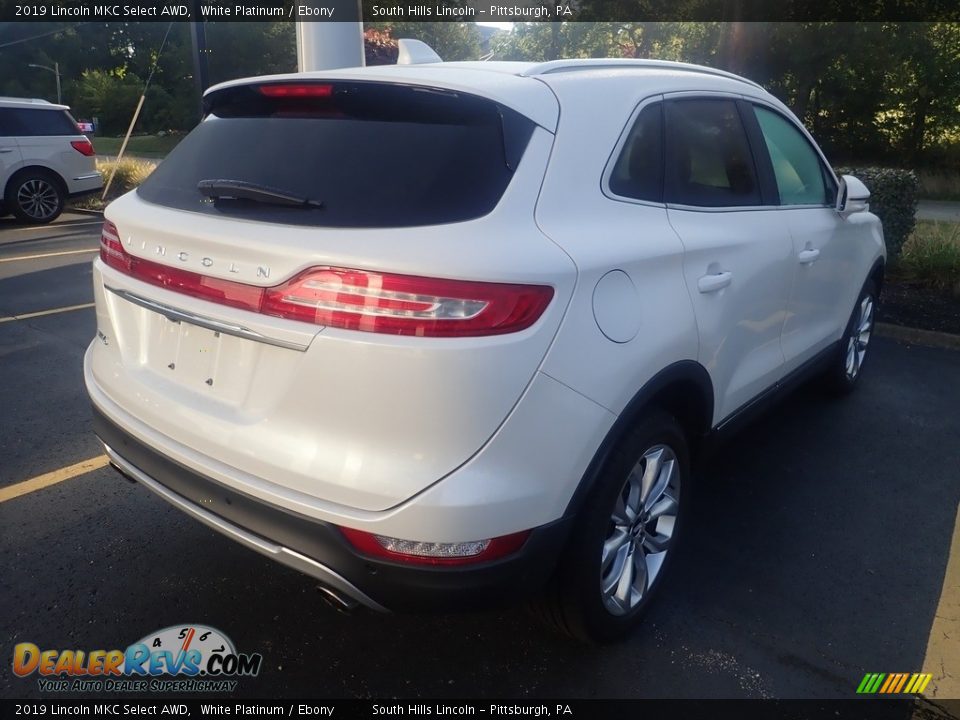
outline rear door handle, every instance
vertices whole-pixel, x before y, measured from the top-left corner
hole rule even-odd
[[[11,148],[0,148],[0,153],[9,153],[13,151],[13,149]]]
[[[798,259],[801,264],[809,264],[817,260],[820,254],[820,249],[805,249],[798,254]]]
[[[718,273],[705,275],[698,279],[698,289],[700,293],[709,293],[717,291],[730,285],[732,280],[732,273],[728,271]]]

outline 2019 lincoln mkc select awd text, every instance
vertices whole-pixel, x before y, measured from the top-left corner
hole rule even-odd
[[[427,63],[250,78],[214,86],[205,94],[206,117],[139,188],[109,205],[94,273],[98,331],[84,359],[98,434],[114,466],[185,512],[255,550],[313,576],[341,603],[381,609],[456,608],[524,597],[564,631],[593,640],[616,639],[633,627],[662,579],[685,521],[695,449],[773,392],[816,370],[839,392],[855,387],[867,354],[886,253],[881,225],[867,207],[868,191],[855,177],[837,178],[812,138],[784,105],[751,81],[709,68],[655,61],[575,60],[542,63]]]

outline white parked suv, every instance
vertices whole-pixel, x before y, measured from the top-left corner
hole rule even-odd
[[[816,372],[841,392],[857,384],[868,348],[886,255],[881,223],[867,208],[868,190],[853,177],[837,178],[812,138],[783,104],[749,80],[703,67],[654,61],[574,60],[543,63],[432,63],[250,78],[218,85],[205,93],[206,118],[139,188],[109,205],[94,276],[98,329],[84,362],[98,435],[114,465],[180,509],[258,552],[312,575],[341,603],[380,609],[458,608],[531,596],[542,614],[573,635],[594,640],[618,639],[635,624],[662,578],[684,524],[696,452],[779,391]]]
[[[94,145],[79,129],[67,106],[52,104],[44,100],[0,97],[0,214],[13,214],[20,220],[31,223],[49,223],[60,215],[68,198],[95,192],[103,186],[102,177],[96,169]]]

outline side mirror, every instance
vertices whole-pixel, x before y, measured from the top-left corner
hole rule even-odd
[[[870,193],[866,186],[858,179],[851,175],[843,175],[840,180],[836,203],[836,211],[845,217],[855,213],[868,211]]]

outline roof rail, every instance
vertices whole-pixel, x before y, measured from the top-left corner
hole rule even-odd
[[[764,91],[761,85],[741,76],[721,70],[705,66],[664,60],[623,58],[584,58],[578,59],[555,60],[538,64],[521,73],[522,76],[533,76],[582,70],[609,68],[648,68],[677,71],[683,71],[713,75],[742,82]]]
[[[44,99],[36,98],[25,98],[5,96],[0,96],[0,101],[13,102],[27,103],[38,104],[53,104],[48,101]]]

